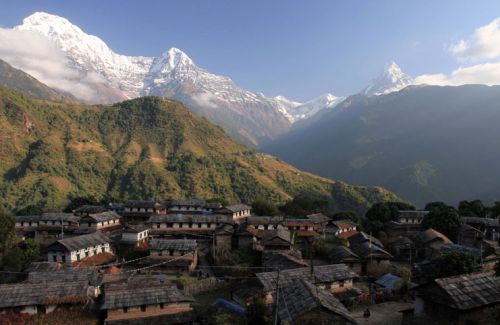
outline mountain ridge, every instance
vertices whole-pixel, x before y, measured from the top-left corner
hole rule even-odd
[[[131,199],[163,199],[181,197],[223,198],[230,202],[242,202],[251,203],[253,199],[264,198],[276,202],[283,202],[296,196],[305,194],[328,199],[337,210],[354,210],[362,213],[373,203],[386,200],[398,200],[397,196],[380,187],[363,187],[330,180],[298,170],[276,158],[265,154],[258,154],[239,144],[227,136],[223,129],[210,123],[188,110],[179,102],[150,96],[134,99],[111,105],[90,105],[55,103],[36,100],[0,85],[0,137],[10,140],[3,141],[0,150],[3,164],[0,168],[0,194],[4,198],[2,205],[8,209],[21,208],[31,204],[53,209],[61,208],[73,196],[90,196],[100,199],[104,197],[116,201]]]

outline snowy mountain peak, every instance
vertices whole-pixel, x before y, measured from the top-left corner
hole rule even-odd
[[[414,84],[414,80],[408,75],[404,73],[398,65],[394,61],[387,65],[383,73],[379,76],[371,81],[370,85],[363,90],[362,92],[367,95],[376,95],[387,94],[393,92],[398,91],[407,86]]]
[[[181,50],[177,48],[173,47],[168,50],[164,55],[165,56],[166,54],[167,61],[169,68],[173,69],[178,66],[181,65],[192,65],[194,64],[192,60]]]
[[[280,101],[283,103],[292,103],[295,105],[290,105],[287,107],[283,104],[281,112],[288,118],[290,122],[294,123],[300,120],[309,118],[324,109],[330,109],[334,107],[345,99],[345,97],[338,97],[330,93],[326,93],[305,103],[301,104],[296,102],[292,102],[281,96],[273,98]]]

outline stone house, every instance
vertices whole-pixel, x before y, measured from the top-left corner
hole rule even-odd
[[[326,289],[333,293],[343,292],[353,288],[353,280],[359,276],[348,268],[346,264],[333,264],[331,265],[325,265],[310,267],[297,268],[280,271],[279,280],[279,286],[282,287],[289,283],[292,283],[302,279],[309,281],[319,288]],[[273,294],[276,290],[276,284],[278,276],[278,271],[273,271],[271,272],[264,272],[255,274],[263,286],[263,292],[267,303],[272,303],[273,299]]]
[[[87,216],[91,214],[95,214],[108,211],[109,209],[103,206],[91,205],[83,205],[74,210],[73,209],[73,214],[80,217]]]
[[[147,220],[150,216],[157,215],[162,215],[167,213],[167,207],[163,204],[159,202],[155,201],[145,200],[130,200],[124,205],[122,215],[127,222],[143,222]]]
[[[497,218],[492,218],[470,217],[464,217],[463,219],[465,224],[469,225],[477,229],[478,229],[484,233],[484,239],[496,241],[500,240],[500,220]]]
[[[117,227],[121,227],[121,219],[122,217],[113,211],[106,211],[104,212],[89,214],[84,216],[80,218],[80,230],[95,231]]]
[[[138,247],[145,246],[143,245],[147,244],[149,233],[149,227],[142,225],[128,225],[123,229],[122,236],[120,242],[126,244],[131,244]]]
[[[346,246],[338,245],[329,253],[330,262],[334,264],[339,264],[341,263],[347,265],[350,269],[359,274],[363,273],[362,272],[362,262],[361,258],[350,249]]]
[[[250,206],[243,204],[236,204],[234,205],[230,205],[220,209],[216,211],[218,214],[222,214],[230,216],[230,218],[234,221],[239,222],[246,219],[247,217],[251,216],[251,213],[252,209]]]
[[[454,244],[451,240],[443,234],[431,228],[424,231],[418,233],[415,237],[415,242],[417,250],[418,257],[428,259],[430,259],[434,256],[439,253],[441,247],[445,245]]]
[[[289,230],[283,229],[277,229],[269,231],[264,235],[260,241],[260,245],[263,250],[290,250],[292,246],[290,234]]]
[[[154,239],[149,242],[150,258],[148,263],[153,264],[159,264],[165,262],[160,268],[173,271],[186,271],[191,272],[196,268],[198,259],[198,249],[196,240],[188,239],[174,239],[170,240],[164,239]]]
[[[188,315],[192,309],[191,304],[194,300],[191,296],[185,294],[175,287],[163,285],[161,286],[148,286],[119,288],[106,290],[104,298],[104,302],[101,309],[106,311],[106,317],[105,324],[111,325],[128,324],[132,322],[144,324],[183,324],[189,321],[190,316],[186,319],[183,315]]]
[[[280,293],[278,297],[278,315],[281,323],[295,324],[299,325],[314,324],[357,324],[356,320],[351,316],[349,312],[335,296],[330,291],[317,287],[313,284],[303,279],[289,283],[280,289]]]
[[[50,313],[57,309],[79,306],[83,309],[87,305],[93,302],[93,300],[100,294],[99,288],[89,285],[87,281],[60,281],[54,280],[49,283],[45,282],[38,282],[36,283],[28,282],[0,285],[0,323],[3,323],[2,319],[5,312],[24,313],[32,315]]]
[[[101,233],[99,232],[61,239],[48,246],[48,261],[55,262],[59,262],[70,265],[92,256],[105,253],[111,254],[110,239]]]
[[[415,306],[413,310],[405,315],[404,323],[408,324],[418,322],[424,323],[455,324],[459,325],[472,324],[491,324],[491,315],[489,311],[500,306],[500,278],[495,276],[494,272],[477,272],[479,273],[465,274],[451,277],[436,279],[429,283],[418,286],[413,289],[416,297]]]
[[[74,230],[78,228],[79,218],[71,213],[43,213],[42,215],[26,216],[15,216],[15,230],[52,230],[57,232],[61,230],[61,228],[66,229]]]
[[[156,235],[172,235],[179,234],[184,235],[188,233],[198,234],[203,233],[214,233],[218,227],[224,224],[232,224],[232,222],[228,221],[226,216],[222,215],[180,214],[170,214],[168,215],[152,215],[147,222],[150,228],[150,233]]]
[[[210,214],[223,207],[221,204],[216,202],[212,203],[208,203],[204,200],[198,199],[191,199],[187,200],[173,200],[168,203],[168,214]]]

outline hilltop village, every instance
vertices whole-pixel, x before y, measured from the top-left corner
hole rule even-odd
[[[196,199],[166,201],[129,201],[124,204],[82,205],[67,213],[47,213],[15,216],[14,230],[22,245],[35,241],[42,249],[42,257],[21,271],[1,270],[0,301],[0,324],[106,324],[356,324],[360,323],[387,324],[491,324],[500,314],[500,283],[496,274],[499,248],[500,224],[498,218],[464,217],[448,235],[430,227],[436,207],[431,205],[429,210],[406,210],[404,205],[385,203],[375,204],[366,216],[388,210],[391,218],[362,224],[347,213],[334,218],[318,213],[294,217],[256,215],[250,206],[244,204],[228,205]],[[383,230],[374,235],[377,227]]]

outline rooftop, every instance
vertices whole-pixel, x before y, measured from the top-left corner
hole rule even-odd
[[[327,290],[318,288],[312,284],[304,280],[299,280],[282,287],[278,299],[278,313],[281,320],[284,321],[292,322],[297,318],[310,311],[322,307],[336,314],[346,322],[355,324],[356,322],[351,316],[348,311],[332,293]]]
[[[221,215],[211,215],[189,214],[169,214],[167,215],[154,215],[149,218],[148,223],[221,223],[225,222],[226,223],[230,223],[227,218],[227,216]]]
[[[57,246],[61,246],[65,247],[69,251],[74,251],[89,247],[93,247],[97,245],[109,243],[110,239],[101,233],[99,232],[83,235],[61,239],[50,245],[49,244],[48,250],[57,250]]]
[[[105,296],[104,303],[101,309],[116,309],[125,307],[129,307],[145,305],[155,305],[161,303],[167,303],[190,302],[195,301],[192,297],[184,294],[184,293],[175,287],[162,285],[164,286],[150,287],[136,287],[128,289],[106,292]]]
[[[417,234],[417,239],[423,243],[428,243],[437,239],[442,241],[445,243],[452,244],[452,241],[447,237],[443,234],[431,228]]]
[[[197,248],[197,244],[196,240],[190,239],[174,239],[170,240],[166,239],[152,239],[149,244],[149,248],[153,250],[165,250],[182,251],[186,252],[187,251],[192,251]]]
[[[299,268],[280,271],[279,283],[280,285],[285,285],[290,282],[294,282],[300,279],[305,279],[313,283],[325,283],[356,278],[358,275],[350,270],[346,264],[332,264],[330,265],[314,266],[313,271],[313,275],[311,275],[311,268],[309,267]],[[264,286],[265,291],[274,291],[276,286],[277,272],[271,272],[256,273],[258,278]]]
[[[47,285],[47,283],[23,283],[0,285],[0,308],[28,306],[36,305],[57,304],[79,304],[88,303],[93,295],[94,287],[90,287],[86,281],[59,282],[55,281]]]
[[[81,222],[83,222],[86,220],[91,219],[98,223],[100,222],[104,222],[117,219],[121,219],[121,216],[119,215],[114,211],[105,211],[103,212],[90,214],[81,218]]]

